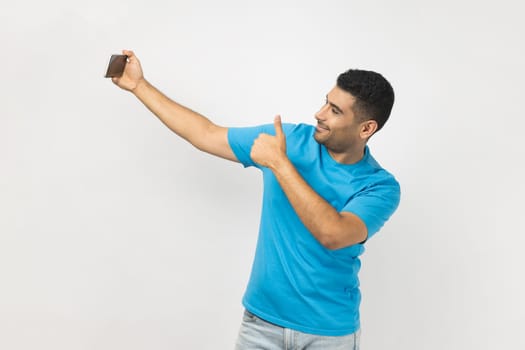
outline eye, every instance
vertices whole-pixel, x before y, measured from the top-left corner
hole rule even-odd
[[[332,112],[335,114],[340,114],[339,111],[334,108],[332,108]]]

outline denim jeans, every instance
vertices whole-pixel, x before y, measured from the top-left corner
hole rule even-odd
[[[359,350],[360,331],[344,336],[324,336],[308,334],[278,326],[267,322],[250,313],[251,312],[245,310],[236,345],[235,350],[334,350]]]

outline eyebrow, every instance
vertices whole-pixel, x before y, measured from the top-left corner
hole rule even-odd
[[[339,113],[344,114],[344,113],[341,108],[337,106],[337,105],[333,103],[328,100],[328,95],[326,95],[326,102],[330,104],[330,106],[331,106],[336,109]]]

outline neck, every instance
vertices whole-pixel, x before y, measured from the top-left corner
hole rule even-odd
[[[353,149],[342,152],[338,152],[333,150],[327,149],[332,158],[337,162],[341,164],[354,164],[360,161],[364,157],[365,151],[365,145],[360,145]]]

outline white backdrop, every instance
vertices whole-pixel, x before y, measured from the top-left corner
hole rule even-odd
[[[518,1],[343,1],[220,1],[34,1],[2,2],[0,10],[0,214],[0,349],[158,349],[233,349],[242,311],[240,302],[251,267],[259,218],[261,184],[258,172],[196,151],[175,136],[132,97],[102,77],[110,54],[133,48],[141,60],[147,78],[168,95],[227,127],[270,123],[278,112],[286,122],[314,122],[313,117],[340,72],[352,67],[380,71],[393,83],[397,99],[390,122],[369,144],[376,158],[400,180],[403,198],[398,211],[380,233],[368,242],[362,261],[362,349],[524,349],[525,304],[523,215],[525,146],[522,135],[525,30]]]

